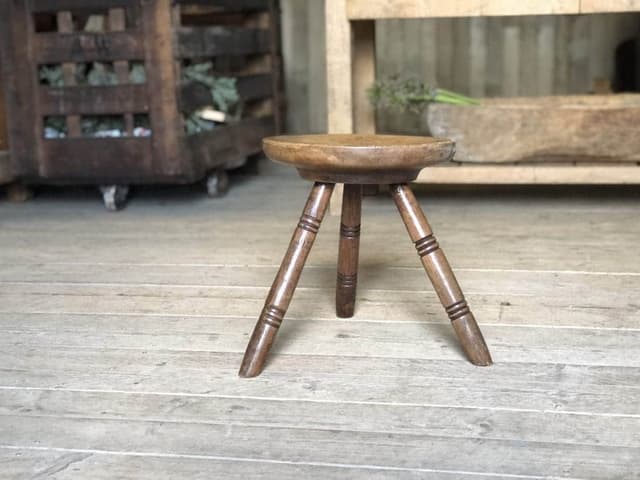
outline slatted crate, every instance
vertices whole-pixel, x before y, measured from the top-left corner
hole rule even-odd
[[[249,155],[259,152],[261,137],[278,132],[281,120],[279,43],[276,0],[3,0],[0,4],[0,29],[4,79],[10,121],[9,128],[12,168],[16,177],[27,183],[135,184],[148,183],[184,183],[199,180],[213,170],[241,165]],[[245,105],[243,117],[239,122],[194,135],[185,134],[184,116],[208,102],[198,85],[183,82],[181,72],[183,64],[195,59],[215,61],[216,74],[237,77],[238,90]],[[122,120],[124,135],[118,138],[99,138],[83,136],[81,118],[106,115],[115,116]],[[117,77],[117,84],[105,86],[77,85],[77,69],[89,62],[104,62],[111,65]],[[43,65],[62,66],[63,86],[43,85],[38,76]],[[65,138],[45,138],[45,118],[62,118],[67,131]],[[77,28],[89,15],[99,15],[107,20],[100,32]],[[136,84],[130,80],[130,68],[136,64],[144,65],[146,81]],[[149,123],[151,136],[134,136],[137,118]]]

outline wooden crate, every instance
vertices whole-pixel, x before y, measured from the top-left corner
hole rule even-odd
[[[247,156],[261,151],[261,138],[279,131],[281,121],[279,41],[276,0],[9,0],[0,2],[0,27],[4,80],[10,121],[9,129],[12,169],[19,180],[29,183],[77,183],[100,184],[181,183],[196,181],[212,170],[243,164]],[[194,86],[181,81],[181,70],[186,61],[214,60],[218,75],[237,77],[239,90],[245,105],[243,119],[237,123],[194,135],[185,134],[184,115],[203,105]],[[118,138],[83,137],[81,123],[83,116],[117,115],[123,122],[125,135]],[[117,76],[117,84],[106,86],[77,85],[76,70],[80,64],[102,61],[111,65]],[[39,73],[42,65],[61,65],[64,79],[62,88],[41,84]],[[45,118],[64,117],[67,137],[51,139],[44,136]],[[107,25],[101,32],[78,28],[91,15],[102,15]],[[130,67],[136,63],[145,65],[146,83],[132,83],[129,79]],[[134,136],[135,121],[140,118],[149,122],[151,136]]]

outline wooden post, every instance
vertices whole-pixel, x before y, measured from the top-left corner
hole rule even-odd
[[[326,0],[325,9],[326,32],[328,133],[375,133],[375,116],[367,98],[366,91],[375,78],[375,22],[370,20],[352,23],[347,19],[347,0]],[[343,190],[342,185],[337,185],[332,198],[330,211],[332,215],[340,215]]]
[[[38,172],[38,147],[43,128],[42,119],[37,110],[37,102],[32,101],[36,98],[37,77],[32,56],[33,24],[25,0],[8,0],[0,2],[0,49],[2,64],[11,66],[11,70],[4,69],[3,76],[7,114],[11,121],[7,124],[13,174],[19,177],[36,176]]]
[[[153,170],[167,175],[178,174],[185,176],[191,176],[184,171],[187,167],[186,158],[182,160],[179,153],[179,138],[181,123],[178,115],[177,90],[177,81],[174,60],[174,41],[172,27],[172,11],[171,0],[157,0],[153,2],[144,2],[143,7],[143,22],[145,33],[147,65],[147,84],[150,94],[150,120],[152,131]]]

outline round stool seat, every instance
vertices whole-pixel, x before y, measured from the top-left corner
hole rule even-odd
[[[271,160],[296,167],[302,177],[314,181],[336,183],[380,184],[387,183],[403,183],[413,181],[424,167],[452,159],[454,152],[454,143],[449,139],[417,136],[337,134],[327,135],[290,135],[265,138],[263,143],[265,153]]]

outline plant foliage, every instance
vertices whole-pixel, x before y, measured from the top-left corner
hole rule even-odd
[[[427,85],[417,78],[402,78],[395,76],[380,81],[376,81],[368,91],[370,101],[376,108],[406,110],[414,112],[421,112],[429,103],[438,102],[459,105],[479,105],[479,101],[461,94]]]

